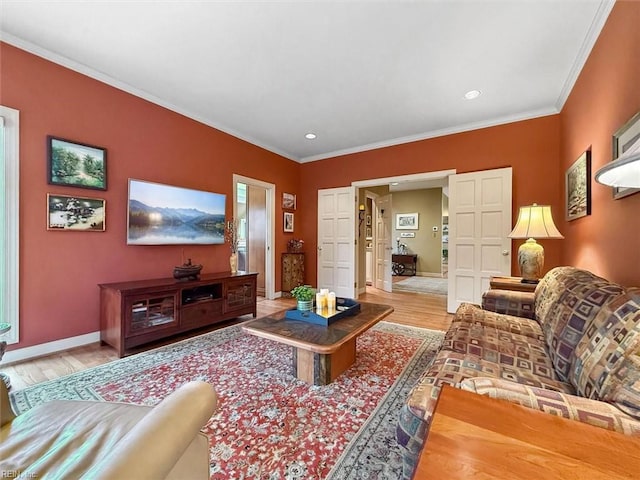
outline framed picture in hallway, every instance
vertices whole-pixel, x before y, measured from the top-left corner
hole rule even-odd
[[[294,214],[290,212],[284,212],[284,232],[290,233],[294,232]]]
[[[401,214],[396,214],[396,230],[418,230],[418,213],[405,213]]]

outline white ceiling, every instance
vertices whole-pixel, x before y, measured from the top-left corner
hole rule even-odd
[[[305,162],[358,151],[556,113],[562,107],[612,7],[614,0],[568,0],[296,1],[234,1],[66,1],[0,0],[0,39],[166,107],[296,161]],[[482,96],[470,102],[463,95],[472,89],[481,90]],[[318,136],[313,142],[303,137],[310,130]]]

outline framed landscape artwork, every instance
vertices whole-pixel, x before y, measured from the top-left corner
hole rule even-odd
[[[407,213],[403,214],[396,214],[396,229],[399,230],[418,230],[418,213]]]
[[[107,190],[107,151],[103,148],[54,137],[47,136],[48,184],[61,185],[83,188],[103,190]]]
[[[105,231],[105,200],[101,199],[83,197],[52,194],[47,194],[47,230],[72,231],[96,231],[100,232]]]
[[[569,221],[591,214],[591,149],[588,149],[573,163],[566,172],[565,178],[566,218]]]
[[[640,112],[638,112],[618,130],[613,134],[612,145],[612,160],[616,160],[621,155],[636,142],[640,140]],[[613,191],[613,195],[615,199],[622,198],[635,193],[640,192],[639,188],[612,187]]]

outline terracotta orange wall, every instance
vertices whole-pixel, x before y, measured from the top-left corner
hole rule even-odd
[[[232,214],[232,174],[236,173],[276,184],[277,196],[282,192],[299,193],[299,168],[298,164],[139,98],[6,44],[0,42],[0,104],[20,110],[20,343],[11,348],[19,348],[97,331],[99,327],[99,283],[125,280],[171,276],[173,266],[181,264],[182,246],[126,246],[127,181],[129,177],[227,194],[227,216]],[[108,152],[108,191],[100,191],[48,185],[46,175],[46,135],[52,135],[105,147]],[[46,192],[94,197],[106,199],[106,232],[54,232],[46,230]],[[229,271],[229,248],[225,245],[184,247],[185,255],[204,265],[203,272]],[[278,207],[276,214],[276,256],[285,250],[287,237],[282,234],[282,212]],[[276,285],[281,284],[279,267],[276,273]]]
[[[612,160],[612,134],[640,110],[640,2],[618,2],[614,7],[561,113],[561,160],[563,172],[591,145],[593,172]],[[562,258],[564,263],[586,268],[598,274],[626,285],[640,286],[640,193],[617,200],[613,200],[611,188],[592,182],[592,214],[559,226],[566,238],[562,243]]]
[[[305,207],[317,212],[317,190],[349,185],[354,181],[452,169],[456,169],[458,173],[506,167],[513,167],[513,215],[515,220],[519,206],[533,203],[550,204],[557,219],[561,217],[560,186],[556,179],[560,177],[559,156],[560,140],[559,135],[560,127],[558,114],[540,118],[405,144],[303,164],[302,169],[302,197]],[[545,252],[545,270],[560,264],[560,240],[543,241]],[[315,216],[309,216],[302,220],[306,239],[311,243],[307,251],[315,251],[317,232]],[[316,261],[307,261],[307,281],[316,283]],[[517,240],[512,247],[515,253],[521,242]],[[515,275],[518,269],[514,259],[512,269]]]

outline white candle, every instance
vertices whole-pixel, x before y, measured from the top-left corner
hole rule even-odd
[[[328,307],[329,311],[335,311],[336,307],[336,297],[335,292],[329,292],[327,299],[328,299]]]

